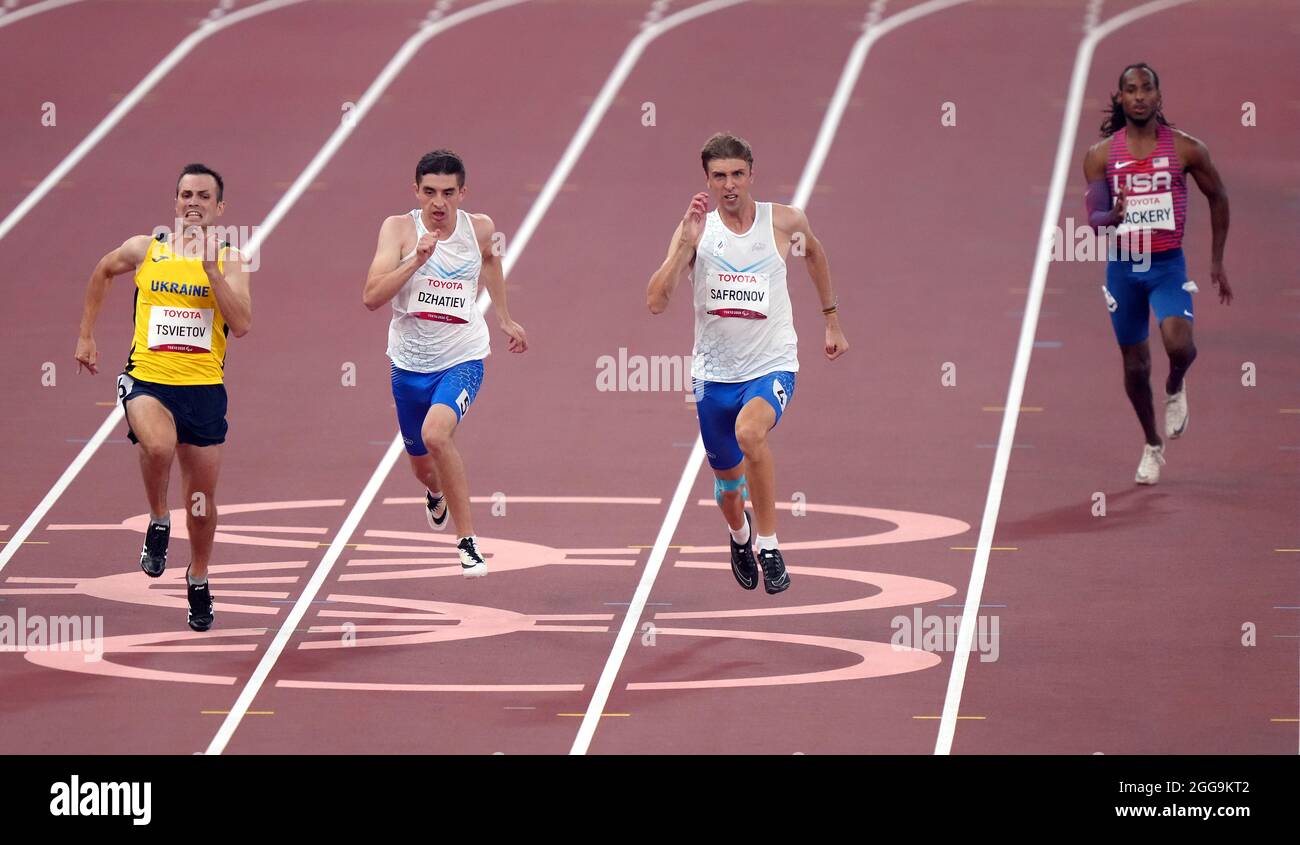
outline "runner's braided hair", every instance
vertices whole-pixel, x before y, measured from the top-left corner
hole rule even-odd
[[[1127,65],[1121,73],[1117,86],[1117,92],[1111,95],[1111,108],[1103,113],[1107,115],[1100,128],[1102,137],[1108,137],[1125,127],[1127,121],[1118,91],[1123,89],[1124,79],[1128,72],[1135,69],[1147,71],[1151,76],[1158,92],[1160,86],[1158,74],[1151,66],[1144,62]],[[1165,118],[1162,107],[1156,109],[1155,118],[1159,124],[1169,126],[1173,125]]]

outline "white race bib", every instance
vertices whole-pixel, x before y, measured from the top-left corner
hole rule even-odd
[[[469,323],[474,311],[473,285],[462,280],[448,280],[418,275],[414,277],[410,295],[407,301],[406,310],[409,315],[419,319],[458,324]]]
[[[148,348],[152,351],[163,351],[187,353],[205,353],[211,351],[214,310],[210,308],[196,308],[180,306],[155,305],[150,306]]]
[[[1124,220],[1116,229],[1117,235],[1134,230],[1151,229],[1172,231],[1176,230],[1172,192],[1132,194],[1125,198]]]
[[[769,313],[770,299],[769,274],[739,273],[710,271],[707,278],[707,313],[715,316],[749,319],[766,319]]]

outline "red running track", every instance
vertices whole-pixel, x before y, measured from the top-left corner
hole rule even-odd
[[[1004,396],[1084,5],[992,2],[946,8],[886,35],[871,50],[808,207],[830,254],[852,351],[833,365],[822,359],[815,297],[802,269],[790,272],[803,361],[792,411],[775,434],[780,500],[808,507],[780,522],[795,587],[778,598],[738,591],[728,573],[706,471],[700,473],[604,710],[591,752],[930,753],[948,679],[950,654],[890,650],[897,615],[959,615],[984,500]],[[657,320],[645,314],[641,294],[686,199],[700,186],[695,149],[714,128],[732,128],[755,143],[760,198],[790,201],[866,4],[763,4],[715,12],[669,31],[646,48],[510,275],[510,308],[534,343],[526,356],[509,356],[496,332],[484,390],[460,434],[492,576],[479,583],[456,578],[448,538],[427,533],[404,457],[392,468],[228,745],[229,752],[564,753],[571,748],[689,454],[697,426],[683,391],[601,392],[600,356],[689,354],[690,310],[679,301]],[[1096,99],[1138,48],[1164,73],[1170,115],[1211,145],[1233,196],[1228,267],[1242,300],[1221,310],[1201,294],[1191,433],[1172,448],[1165,484],[1151,491],[1130,489],[1135,428],[1123,396],[1108,326],[1092,294],[1100,266],[1053,266],[1037,337],[1061,344],[1035,349],[1022,419],[995,545],[984,601],[1001,622],[998,660],[971,663],[962,711],[954,751],[1295,751],[1295,693],[1294,612],[1294,570],[1275,548],[1295,547],[1293,441],[1295,363],[1283,354],[1299,303],[1277,279],[1296,258],[1279,225],[1296,194],[1279,128],[1238,129],[1243,87],[1280,123],[1294,119],[1261,69],[1279,64],[1287,18],[1276,3],[1237,13],[1211,1],[1164,14],[1183,37],[1166,56],[1125,30],[1099,49],[1088,91]],[[383,350],[387,313],[365,313],[357,295],[381,217],[410,207],[409,172],[424,149],[445,144],[467,155],[470,210],[489,212],[510,240],[649,6],[563,2],[521,5],[475,18],[425,44],[268,238],[255,284],[256,326],[230,349],[231,435],[220,494],[224,531],[213,562],[219,624],[204,636],[182,627],[184,540],[175,539],[169,578],[150,583],[135,568],[142,500],[134,457],[118,427],[0,575],[0,614],[101,614],[112,652],[96,665],[74,654],[60,669],[4,654],[0,676],[7,689],[0,748],[16,752],[191,752],[205,750],[384,455],[395,429]],[[39,387],[43,361],[69,362],[82,284],[97,256],[127,235],[166,221],[171,172],[186,159],[210,160],[227,175],[231,222],[261,221],[426,12],[426,4],[291,6],[228,29],[193,52],[77,169],[103,180],[93,191],[55,190],[0,246],[8,275],[61,279],[68,319],[52,320],[35,298],[13,298],[5,319],[7,438],[0,520],[11,534],[104,416],[127,327],[124,291],[114,290],[97,335],[107,371]],[[217,77],[240,118],[201,133],[169,104]],[[38,181],[62,153],[30,143],[9,179]],[[717,49],[719,34],[741,21],[749,62]],[[1194,203],[1189,258],[1208,250],[1204,206]],[[102,76],[128,88],[139,69],[121,59]],[[73,91],[85,69],[57,67],[49,84]],[[1239,359],[1258,364],[1259,386],[1241,389]],[[1108,516],[1090,517],[1091,492],[1108,492]],[[1259,646],[1239,645],[1245,620],[1259,623]],[[58,233],[83,201],[74,244]],[[1259,53],[1226,73],[1248,38]],[[1064,214],[1081,204],[1073,171]],[[938,49],[944,63],[916,63],[917,53]],[[956,364],[956,386],[941,384],[944,363]],[[950,101],[958,124],[939,122]],[[307,67],[293,55],[329,56]]]
[[[1007,606],[1002,629],[1006,658],[990,664],[972,661],[962,712],[988,718],[959,722],[953,749],[960,753],[1297,753],[1297,637],[1300,633],[1295,551],[1300,539],[1297,411],[1300,368],[1294,349],[1300,301],[1294,269],[1300,255],[1290,226],[1300,189],[1292,142],[1300,126],[1293,95],[1275,72],[1292,52],[1300,11],[1280,4],[1192,3],[1117,32],[1097,50],[1087,91],[1094,98],[1111,89],[1120,69],[1140,55],[1160,71],[1168,119],[1206,143],[1227,185],[1233,214],[1225,265],[1237,299],[1224,308],[1209,281],[1209,211],[1199,191],[1193,191],[1184,246],[1195,295],[1197,359],[1188,377],[1191,419],[1185,436],[1166,445],[1167,463],[1154,489],[1131,484],[1143,438],[1123,391],[1122,369],[1098,289],[1105,277],[1101,266],[1065,262],[1052,265],[1038,338],[1058,345],[1035,349],[1023,404],[1044,409],[1022,417],[994,543],[1018,551],[994,554],[985,596]],[[1093,101],[1080,130],[1074,161],[1095,141],[1101,101]],[[1062,216],[1082,215],[1081,179],[1074,174]],[[1168,359],[1153,347],[1153,390],[1161,397]],[[1245,100],[1269,119],[1243,126]],[[1093,516],[1094,494],[1106,494],[1106,516]],[[1243,385],[1247,361],[1257,373],[1254,386]],[[1146,34],[1156,25],[1166,37],[1155,43]]]
[[[198,3],[180,3],[157,0],[107,0],[103,2],[79,3],[39,12],[0,26],[0,77],[12,82],[0,88],[0,124],[5,127],[4,155],[0,161],[0,215],[7,215],[22,199],[175,45],[192,32],[208,7]],[[60,185],[57,193],[75,207],[74,191],[97,191],[98,181],[69,176]],[[113,32],[113,49],[104,49],[103,34]]]

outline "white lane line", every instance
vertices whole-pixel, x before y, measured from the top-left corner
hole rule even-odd
[[[247,19],[302,0],[268,0],[220,19],[220,24],[207,21],[176,48],[169,57],[156,67],[45,180],[6,220],[4,226],[12,228],[11,219],[14,224],[73,166],[101,140],[104,135],[187,53],[199,42],[226,27]],[[114,427],[125,418],[120,400],[95,433],[23,523],[10,542],[0,553],[0,572],[7,565],[26,539],[53,506],[108,437]],[[9,230],[0,226],[0,238]]]
[[[580,755],[587,752],[634,634],[696,478],[704,461],[705,451],[698,434],[630,605],[569,754]],[[884,3],[874,3],[863,34],[854,44],[825,115],[791,204],[802,208],[806,207],[870,47],[883,35],[908,22],[971,0],[932,0],[875,23]]]
[[[207,17],[137,84],[110,112],[23,200],[0,224],[0,241],[6,236],[141,100],[186,56],[203,41],[220,31],[248,19],[283,7],[300,3],[306,0],[263,0],[265,1],[215,19]]]
[[[0,551],[0,573],[20,549],[27,538],[110,434],[115,427],[124,417],[120,400],[95,433],[65,470],[45,496]]]
[[[0,28],[7,26],[29,17],[75,3],[82,2],[82,0],[46,0],[3,14],[0,18]]]
[[[841,120],[871,47],[882,37],[895,29],[920,18],[972,0],[932,0],[891,16],[879,23],[869,23],[863,34],[854,44],[819,131],[811,154],[791,204],[803,208],[810,199]],[[873,9],[874,14],[881,9]]]
[[[503,275],[508,276],[522,254],[525,246],[613,100],[619,86],[626,77],[648,41],[658,33],[705,13],[744,1],[740,0],[712,0],[684,10],[643,31],[631,43],[587,113],[539,195],[528,212],[503,261]],[[394,439],[325,555],[303,594],[293,608],[206,752],[211,755],[222,753],[305,613],[385,479],[399,458],[403,448],[400,433]],[[485,289],[475,302],[481,313],[485,313],[491,301]],[[306,179],[300,178],[294,184],[306,183],[316,176],[314,172]],[[365,114],[359,102],[357,121]],[[617,80],[617,84],[611,86],[610,80]],[[371,102],[379,97],[377,92]]]
[[[413,41],[422,44],[442,29],[454,17],[459,22],[499,8],[524,2],[529,0],[494,0],[469,9],[440,21],[441,13],[435,12],[426,21],[419,32],[409,40],[366,92],[354,113],[354,120],[340,126],[258,226],[248,244],[248,256],[251,262],[253,252],[260,249],[270,233],[305,190],[355,126],[378,98],[401,67],[393,65],[398,57],[403,57],[402,65],[409,61],[415,50],[407,50]],[[37,507],[23,523],[14,537],[0,552],[0,572],[18,551],[26,538],[56,502],[107,438],[115,426],[125,418],[120,401]],[[305,0],[275,0],[259,4],[221,18],[223,26],[238,22],[237,16],[259,14],[288,3],[299,3]]]
[[[222,753],[301,620],[380,488],[402,453],[402,441],[399,433],[393,440],[297,603],[291,611],[206,752],[211,755]],[[546,185],[529,210],[503,261],[503,275],[508,276],[522,254],[525,246],[594,132],[595,128],[613,101],[618,86],[607,83],[591,106],[547,181]],[[684,21],[745,0],[713,0],[683,11],[642,32],[631,43],[610,77],[622,83],[635,62],[624,61],[635,46],[634,59],[645,47],[646,33],[656,28],[665,29]],[[289,190],[300,194],[324,165],[314,160]],[[382,93],[382,88],[372,87],[358,104],[353,125],[363,117],[369,107]],[[374,84],[386,86],[401,68],[390,63]],[[484,290],[475,302],[481,313],[486,312],[491,299]],[[492,4],[483,4],[461,13],[480,12]],[[342,141],[331,137],[331,155]],[[415,51],[403,49],[404,65]],[[340,131],[345,138],[351,127],[340,127]],[[420,44],[432,37],[421,33]]]
[[[404,449],[400,433],[394,437],[300,596],[293,606],[205,752],[209,755],[221,755],[319,591]],[[438,34],[476,17],[522,3],[529,0],[491,0],[444,17],[431,16],[417,34],[408,39],[376,78],[359,101],[351,119],[339,126],[273,209],[249,243],[248,256],[250,260],[291,206],[321,171],[387,88],[423,45]],[[475,302],[482,314],[490,300],[482,296]],[[502,267],[509,263],[508,255]]]
[[[272,209],[243,249],[251,264],[255,254],[292,207],[382,96],[391,83],[423,46],[431,39],[450,28],[479,16],[522,3],[529,0],[491,0],[443,17],[436,11],[427,18],[417,33],[408,39],[373,81],[351,112],[348,120],[342,121],[329,138]]]
[[[970,649],[973,643],[979,607],[1027,376],[1052,250],[1052,242],[1074,153],[1074,148],[1092,56],[1098,43],[1111,33],[1140,18],[1184,4],[1192,0],[1159,0],[1132,8],[1087,31],[1077,50],[1056,156],[1051,184],[1044,211],[1025,311],[1003,414],[1002,422],[978,540],[934,752],[937,756],[951,753]]]
[[[538,197],[514,237],[504,266],[514,254],[523,250],[611,105],[617,93],[649,44],[665,32],[696,18],[745,1],[741,0],[710,0],[684,9],[647,26],[631,41],[603,86]]]

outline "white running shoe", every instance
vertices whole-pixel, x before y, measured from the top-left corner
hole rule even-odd
[[[482,577],[487,575],[488,568],[485,560],[478,551],[473,537],[465,537],[460,540],[457,545],[462,566],[462,574],[466,577]]]
[[[1160,473],[1160,467],[1166,463],[1163,454],[1163,445],[1159,446],[1145,445],[1143,455],[1136,474],[1135,480],[1137,484],[1154,485],[1159,481]]]
[[[431,529],[435,531],[444,531],[447,525],[449,508],[444,496],[434,497],[432,493],[426,491],[425,507],[427,520]]]
[[[1188,422],[1187,384],[1185,377],[1183,383],[1178,393],[1172,395],[1166,394],[1165,403],[1165,422],[1166,436],[1171,439],[1177,439],[1185,433]]]

